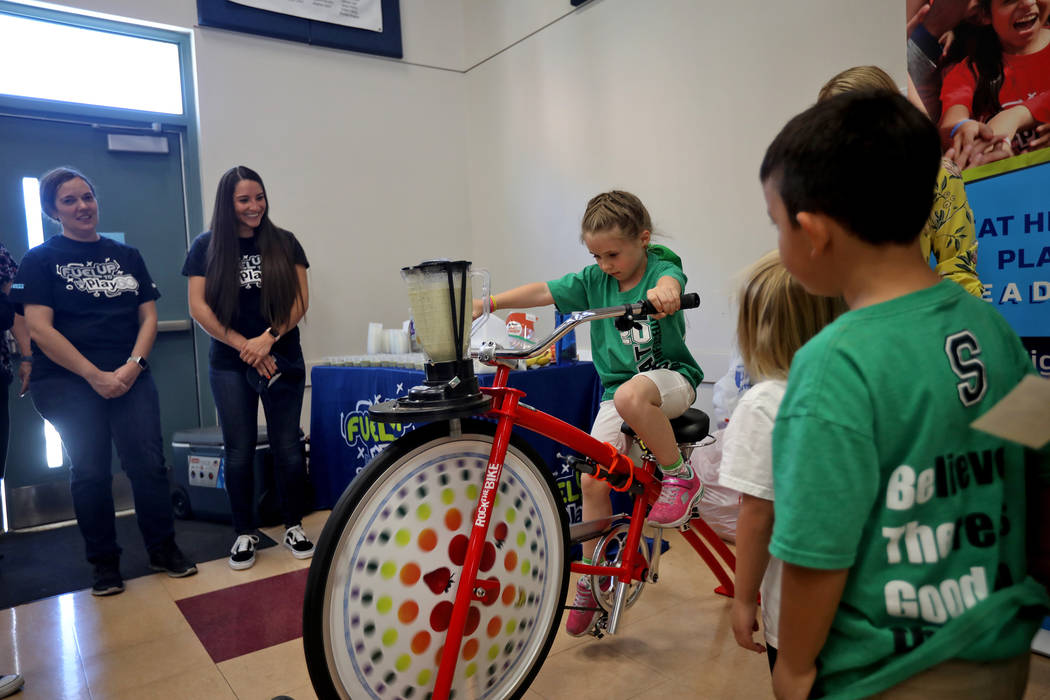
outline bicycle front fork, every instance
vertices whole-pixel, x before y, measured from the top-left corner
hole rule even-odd
[[[485,600],[490,583],[477,581],[477,575],[507,452],[513,426],[512,416],[522,392],[509,388],[504,390],[500,407],[491,411],[500,415],[480,494],[473,515],[473,523],[442,653],[435,681],[433,700],[445,700],[449,696],[459,655],[468,613],[471,603]]]

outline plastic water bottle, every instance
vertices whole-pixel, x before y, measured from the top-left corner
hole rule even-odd
[[[559,364],[576,362],[578,358],[576,344],[575,330],[571,331],[558,341],[556,346],[557,362]],[[555,313],[555,324],[557,328],[570,314],[566,314],[556,310]]]

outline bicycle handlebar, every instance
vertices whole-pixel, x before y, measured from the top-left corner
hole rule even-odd
[[[577,326],[587,322],[616,317],[622,318],[630,322],[646,318],[652,314],[657,313],[650,301],[645,301],[572,313],[548,336],[531,347],[519,349],[506,349],[497,347],[494,343],[483,343],[481,347],[470,351],[470,356],[484,363],[492,364],[504,360],[524,360],[541,355],[552,345]],[[687,293],[680,296],[680,310],[697,308],[700,304],[700,297],[698,293]]]
[[[680,296],[680,310],[684,310],[698,308],[700,304],[700,298],[699,293],[685,293]],[[643,309],[643,314],[646,316],[657,312],[650,301],[645,300],[641,302]]]

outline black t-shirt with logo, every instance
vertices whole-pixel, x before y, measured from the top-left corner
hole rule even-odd
[[[113,371],[125,363],[133,350],[139,331],[138,309],[141,304],[157,299],[160,295],[137,249],[104,237],[94,242],[83,242],[57,235],[26,252],[12,286],[11,299],[20,305],[35,304],[50,307],[53,312],[53,326],[87,359],[102,371]],[[32,345],[33,365],[31,381],[56,376],[76,376],[48,358],[34,341]]]
[[[229,327],[247,338],[257,337],[272,325],[263,316],[261,310],[262,286],[263,282],[261,258],[254,235],[249,238],[238,238],[240,249],[239,275],[240,279],[238,307]],[[207,256],[212,232],[203,232],[193,241],[181,272],[185,276],[207,276]],[[209,355],[212,366],[221,369],[243,369],[246,365],[240,358],[237,350],[213,338]],[[301,354],[299,331],[297,327],[285,333],[273,347],[273,353],[289,359],[298,358]],[[277,234],[290,237],[294,254],[293,264],[310,267],[303,249],[291,232],[278,229]]]

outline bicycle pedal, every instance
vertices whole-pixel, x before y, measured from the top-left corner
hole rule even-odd
[[[591,628],[589,634],[596,639],[600,639],[605,636],[608,622],[608,614],[603,611],[601,611]]]

